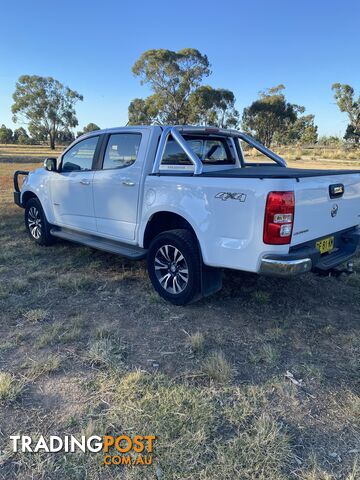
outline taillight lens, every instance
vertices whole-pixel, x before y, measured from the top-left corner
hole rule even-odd
[[[295,205],[294,191],[288,191],[280,192],[276,191],[268,194],[266,205],[265,214],[263,239],[264,243],[274,245],[285,244],[289,244],[291,240],[293,226]]]

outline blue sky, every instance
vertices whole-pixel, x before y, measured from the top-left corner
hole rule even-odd
[[[80,127],[93,121],[103,128],[124,125],[127,120],[127,107],[132,98],[146,96],[150,91],[131,73],[131,67],[143,51],[152,48],[164,48],[175,50],[193,46],[209,56],[213,73],[205,82],[213,86],[231,89],[237,97],[237,107],[240,111],[254,100],[260,90],[281,83],[285,84],[288,101],[306,106],[306,112],[315,114],[320,134],[343,134],[347,124],[346,115],[339,112],[332,95],[331,86],[333,82],[350,83],[360,94],[360,2],[356,0],[335,1],[331,0],[255,0],[249,1],[215,0],[150,1],[104,0],[100,2],[80,1],[19,0],[3,2],[1,9],[0,48],[0,122],[12,127],[10,108],[16,81],[21,74],[35,74],[54,77],[84,95],[84,101],[76,106]]]

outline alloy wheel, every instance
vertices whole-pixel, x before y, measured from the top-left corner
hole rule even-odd
[[[187,263],[183,255],[179,249],[172,245],[163,245],[158,250],[155,256],[154,260],[155,274],[161,286],[168,292],[174,294],[179,294],[185,290],[189,280],[189,271]]]
[[[33,206],[29,209],[28,216],[28,224],[31,235],[37,240],[41,237],[42,231],[42,223],[40,213],[38,209],[34,206]]]

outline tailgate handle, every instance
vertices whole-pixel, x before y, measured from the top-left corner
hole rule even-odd
[[[329,186],[329,194],[331,199],[335,198],[339,198],[343,196],[345,190],[344,185],[339,183],[340,184],[334,184]]]

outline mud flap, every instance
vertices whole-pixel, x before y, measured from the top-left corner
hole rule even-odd
[[[201,274],[201,294],[205,297],[211,295],[216,292],[220,290],[222,287],[223,269],[219,268],[210,267],[202,263]]]

